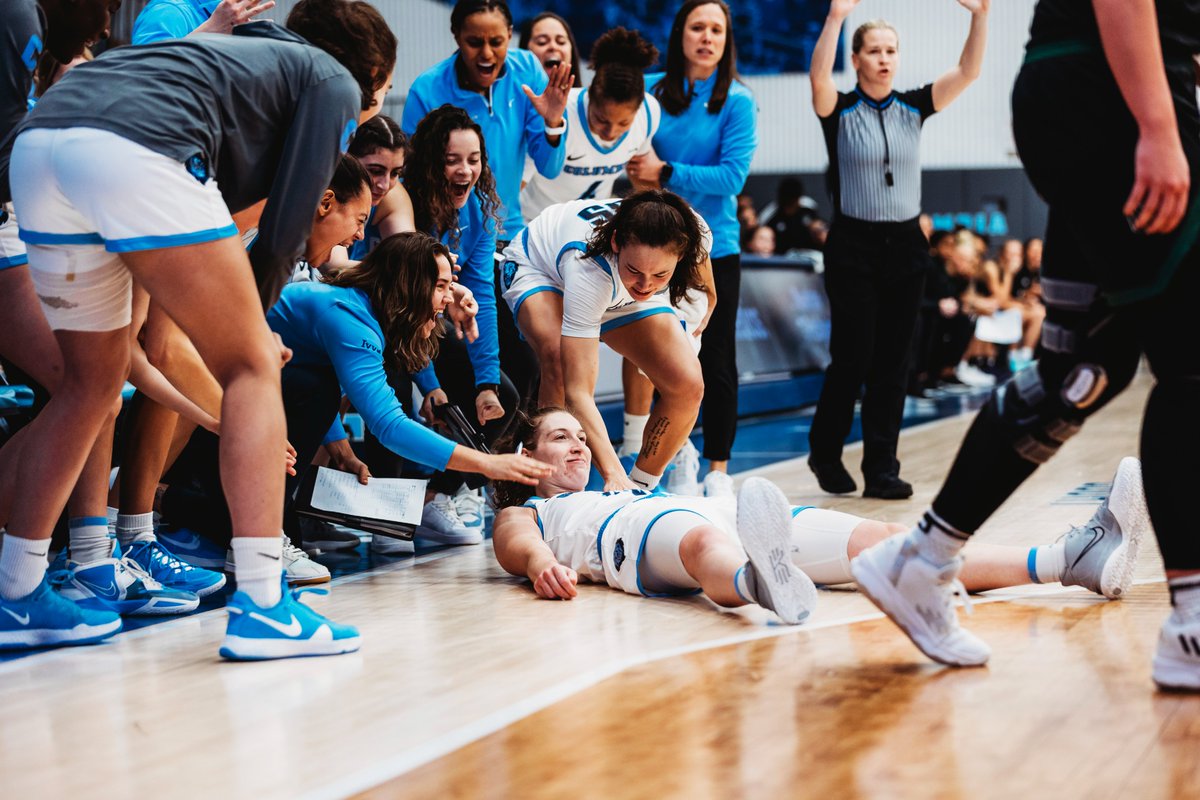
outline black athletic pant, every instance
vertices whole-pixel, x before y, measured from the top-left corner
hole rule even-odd
[[[897,223],[872,223],[839,216],[832,225],[825,249],[825,287],[831,308],[830,360],[809,437],[812,463],[827,464],[840,461],[845,441],[850,433],[859,389],[865,385],[862,405],[863,455],[862,470],[868,485],[900,473],[896,452],[915,328],[928,268],[928,243],[915,220]]]
[[[1047,311],[1037,368],[1045,399],[1029,409],[1013,400],[1014,380],[999,389],[972,425],[933,510],[951,525],[972,534],[1038,465],[1017,453],[1016,445],[1047,441],[1046,430],[1061,430],[1060,421],[1079,424],[1129,384],[1144,353],[1157,380],[1146,407],[1140,441],[1146,499],[1167,570],[1200,569],[1200,536],[1196,536],[1191,494],[1200,482],[1200,348],[1196,347],[1195,297],[1200,296],[1200,200],[1200,115],[1196,111],[1191,72],[1182,65],[1168,71],[1193,186],[1187,217],[1173,234],[1148,236],[1131,232],[1121,210],[1133,182],[1137,128],[1100,53],[1060,57],[1025,65],[1013,92],[1014,126],[1018,148],[1031,180],[1050,206],[1043,271]],[[1082,409],[1064,398],[1063,387],[1077,365],[1100,365],[1109,384],[1094,402]],[[1016,403],[1021,414],[1008,413]]]
[[[740,293],[740,254],[733,254],[712,260],[717,303],[703,336],[699,357],[704,384],[704,394],[701,407],[703,434],[703,457],[713,461],[727,461],[730,457],[738,422],[738,371],[736,359],[736,324]]]
[[[297,452],[296,476],[287,476],[285,485],[284,530],[294,541],[300,542],[298,521],[294,511],[293,494],[311,464],[340,409],[341,391],[337,377],[332,367],[288,364],[282,371],[281,379],[288,440]],[[218,452],[220,438],[203,429],[197,429],[168,475],[169,488],[163,500],[163,516],[173,524],[193,528],[217,543],[227,544],[231,536],[231,522],[221,483]]]

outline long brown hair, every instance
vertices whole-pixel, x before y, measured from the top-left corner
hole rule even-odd
[[[508,431],[501,436],[492,446],[496,453],[514,453],[519,443],[525,450],[535,449],[536,445],[537,433],[541,423],[549,415],[560,412],[568,413],[565,408],[554,406],[539,407],[531,412],[518,411]],[[513,481],[493,480],[492,485],[492,503],[496,509],[522,505],[535,495],[535,487]]]
[[[403,232],[384,239],[358,264],[325,279],[330,285],[359,289],[368,295],[375,316],[383,331],[385,342],[385,358],[394,369],[413,372],[424,368],[437,354],[442,325],[435,326],[433,334],[426,338],[424,330],[431,317],[433,295],[439,273],[436,257],[451,258],[448,249],[431,236],[418,232]]]
[[[396,65],[397,41],[387,22],[376,8],[362,0],[300,0],[288,14],[286,27],[303,37],[310,43],[327,52],[346,68],[361,88],[361,110],[371,109],[375,104],[374,93],[385,85]]]
[[[674,305],[682,300],[689,288],[704,289],[699,270],[707,255],[703,246],[703,235],[697,215],[686,201],[670,191],[654,189],[640,192],[622,200],[613,216],[596,227],[588,243],[585,256],[593,258],[611,256],[613,240],[621,249],[631,240],[649,247],[673,250],[679,259],[669,283],[670,300]]]
[[[664,78],[653,88],[653,93],[666,113],[677,116],[683,113],[691,104],[691,97],[685,88],[686,59],[683,51],[682,40],[687,18],[694,9],[700,6],[711,4],[719,6],[724,13],[726,24],[726,41],[725,50],[718,64],[716,82],[706,108],[709,114],[718,114],[725,103],[732,82],[739,78],[736,66],[736,51],[733,32],[732,17],[729,7],[723,0],[686,0],[674,19],[670,32]]]
[[[476,133],[480,141],[481,174],[473,190],[479,199],[485,217],[491,216],[498,224],[500,200],[496,192],[494,176],[489,166],[486,146],[482,130],[463,109],[445,104],[426,115],[419,123],[411,140],[411,155],[405,165],[405,187],[412,201],[416,227],[439,238],[448,231],[452,243],[457,244],[459,211],[452,201],[445,173],[445,161],[450,135],[455,130],[470,130]]]

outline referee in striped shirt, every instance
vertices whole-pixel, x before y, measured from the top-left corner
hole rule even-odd
[[[836,210],[825,249],[825,283],[831,311],[831,359],[810,433],[810,465],[824,491],[837,494],[853,492],[858,488],[841,461],[844,442],[850,431],[858,389],[865,384],[862,408],[864,497],[903,499],[912,495],[912,486],[900,478],[896,453],[911,343],[929,261],[927,241],[919,226],[921,179],[919,159],[920,132],[926,117],[947,107],[979,74],[985,47],[988,0],[957,0],[972,14],[969,33],[958,64],[934,82],[912,91],[898,92],[892,88],[898,60],[898,33],[880,19],[861,24],[852,37],[852,62],[858,81],[854,91],[839,94],[831,77],[841,25],[859,0],[834,0],[813,55],[810,73],[814,108],[821,122],[830,159],[830,186]]]

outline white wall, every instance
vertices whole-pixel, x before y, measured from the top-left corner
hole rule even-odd
[[[989,42],[982,75],[951,107],[928,121],[922,143],[922,162],[926,169],[958,169],[1020,167],[1011,138],[1009,100],[1012,83],[1019,69],[1035,0],[998,0],[992,4],[989,23]],[[862,21],[883,16],[900,31],[901,43],[900,89],[914,87],[933,80],[956,63],[969,25],[969,13],[953,0],[864,0],[846,22],[845,61],[849,66],[849,35]],[[807,74],[746,77],[758,100],[760,145],[751,169],[756,173],[814,172],[826,168],[827,158],[818,122],[812,111]],[[400,44],[393,90],[384,111],[398,118],[410,82],[428,67],[449,55],[455,47],[449,31],[450,6],[433,0],[371,0],[393,27]],[[849,90],[855,83],[850,69],[834,77],[840,89]],[[282,0],[270,16],[282,22],[293,2]]]

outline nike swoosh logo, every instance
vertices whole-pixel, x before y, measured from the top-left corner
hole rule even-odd
[[[260,554],[269,559],[279,561],[281,557],[279,556],[274,556],[266,554]]]
[[[585,156],[581,154],[582,155],[572,156],[567,156],[566,159],[568,161],[575,161],[584,158]]]
[[[266,625],[287,637],[294,638],[300,635],[302,631],[302,626],[293,613],[291,616],[291,623],[287,625],[255,612],[250,612],[249,616]]]
[[[95,594],[105,599],[114,600],[119,598],[119,590],[112,581],[106,586],[102,587],[96,584],[92,584],[85,580],[78,579],[83,585]]]
[[[1093,533],[1093,539],[1080,553],[1078,557],[1074,561],[1071,566],[1072,570],[1079,564],[1092,548],[1094,548],[1103,538],[1105,534],[1102,529],[1095,528],[1091,528],[1089,532]]]
[[[3,608],[2,610],[4,611],[18,623],[23,626],[27,626],[30,621],[30,616],[27,612],[24,616],[18,614],[9,608]]]
[[[175,537],[175,536],[170,537],[170,545],[172,549],[192,550],[196,550],[200,548],[202,543],[198,535],[194,534],[188,534],[186,538]]]

